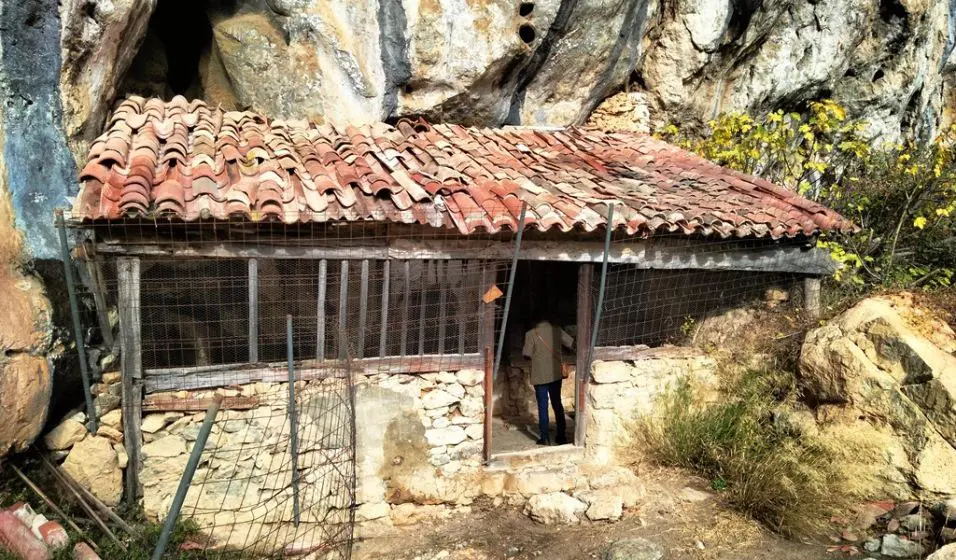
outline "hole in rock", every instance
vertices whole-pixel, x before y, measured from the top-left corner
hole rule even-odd
[[[857,73],[855,69],[851,68],[848,68],[844,74],[844,77],[851,78],[856,77]]]
[[[529,44],[533,43],[536,37],[536,31],[533,25],[528,24],[524,24],[519,27],[518,32],[519,36],[524,43]]]
[[[535,5],[533,2],[521,2],[519,6],[519,15],[522,17],[526,17],[530,16],[534,9]]]
[[[883,69],[878,69],[873,75],[871,81],[875,83],[881,79],[885,76],[885,73]]]

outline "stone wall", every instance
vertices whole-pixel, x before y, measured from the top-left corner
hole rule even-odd
[[[612,463],[631,451],[626,449],[628,444],[629,424],[643,415],[651,413],[658,398],[684,376],[700,386],[713,386],[716,382],[716,361],[701,349],[690,347],[663,346],[646,350],[637,359],[630,361],[596,361],[592,367],[592,374],[587,397],[587,450],[591,460],[600,464]]]

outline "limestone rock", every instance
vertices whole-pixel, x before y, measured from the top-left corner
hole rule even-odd
[[[455,445],[464,441],[468,438],[465,430],[459,426],[452,425],[444,428],[436,428],[430,429],[425,432],[425,436],[428,444],[432,446]]]
[[[822,410],[821,439],[840,454],[842,449],[857,448],[855,456],[869,455],[869,460],[861,460],[863,473],[869,470],[873,486],[864,486],[874,495],[894,495],[904,498],[956,493],[956,472],[944,465],[956,460],[956,415],[954,407],[956,371],[956,336],[948,326],[914,306],[911,295],[901,295],[868,298],[827,324],[808,333],[801,352],[800,373],[804,387],[811,398],[824,406],[818,408],[818,416]],[[915,481],[915,487],[906,493],[907,480]],[[882,441],[868,452],[863,449]],[[853,437],[850,425],[854,425],[857,435]]]
[[[880,550],[880,554],[893,558],[906,558],[918,556],[923,553],[923,547],[919,542],[911,541],[894,534],[887,534],[883,536],[882,543]]]
[[[613,383],[620,383],[632,380],[632,370],[634,369],[624,362],[616,361],[596,361],[592,367],[592,380],[596,383],[602,384]]]
[[[51,392],[52,381],[47,360],[43,357],[26,354],[15,354],[11,356],[0,356],[0,409],[4,410],[0,417],[0,455],[4,455],[8,450],[22,451],[39,435],[45,421]]]
[[[956,543],[944,546],[928,556],[926,560],[956,560]]]
[[[437,408],[446,407],[458,402],[460,400],[460,396],[453,395],[441,389],[437,389],[429,392],[422,398],[423,405],[426,410],[437,409]]]
[[[575,524],[579,522],[579,514],[584,513],[587,508],[586,504],[562,492],[555,492],[547,494],[540,494],[530,497],[523,511],[535,521],[546,525],[557,524]]]
[[[109,506],[116,506],[119,502],[122,495],[122,472],[119,466],[117,455],[110,441],[103,437],[91,436],[77,442],[63,464],[64,470],[95,496]]]
[[[484,379],[484,375],[483,371],[475,369],[465,369],[457,372],[456,376],[457,382],[466,387],[471,387],[482,383]]]
[[[616,521],[620,519],[623,514],[624,501],[621,494],[611,489],[583,492],[574,496],[580,499],[587,503],[588,507],[585,514],[589,520],[594,521],[605,520]]]
[[[612,543],[606,548],[602,554],[602,560],[662,560],[664,556],[663,549],[658,545],[652,542],[642,538],[631,538],[617,541]]]
[[[122,430],[122,412],[120,409],[116,409],[105,414],[99,420],[99,424],[118,430]]]
[[[141,450],[144,458],[159,457],[173,457],[187,453],[185,441],[182,437],[173,435],[168,435],[144,445]]]
[[[71,419],[67,419],[61,423],[45,435],[43,439],[47,448],[51,450],[63,450],[68,449],[88,435],[88,429],[81,423]]]
[[[587,124],[606,131],[623,131],[645,133],[650,132],[650,116],[647,95],[642,92],[620,92],[606,99],[595,108],[588,119]]]

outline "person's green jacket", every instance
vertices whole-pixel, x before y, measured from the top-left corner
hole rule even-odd
[[[537,325],[526,333],[522,354],[531,358],[531,385],[538,385],[550,383],[562,379],[562,346],[570,349],[573,345],[573,338],[562,329],[546,321],[540,321]]]

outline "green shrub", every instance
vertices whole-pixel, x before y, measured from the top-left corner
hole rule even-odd
[[[810,103],[805,114],[776,111],[758,119],[742,113],[727,113],[710,122],[704,137],[686,135],[672,124],[660,132],[663,137],[720,164],[765,178],[830,207],[853,221],[860,229],[855,233],[821,237],[820,242],[844,266],[835,278],[850,289],[856,286],[859,293],[871,288],[951,287],[956,266],[956,228],[953,220],[956,213],[956,130],[949,129],[932,141],[923,143],[907,142],[887,145],[867,136],[867,122],[847,118],[844,109],[831,100]]]
[[[707,405],[700,402],[691,384],[684,380],[670,390],[659,400],[654,414],[636,422],[636,440],[652,458],[663,465],[686,468],[708,479],[715,490],[720,491],[735,509],[765,523],[772,529],[786,533],[807,533],[817,528],[842,501],[837,471],[833,468],[829,453],[809,436],[798,434],[774,421],[775,414],[785,407],[793,392],[792,377],[764,372],[748,372],[728,386],[725,393],[735,398]]]

